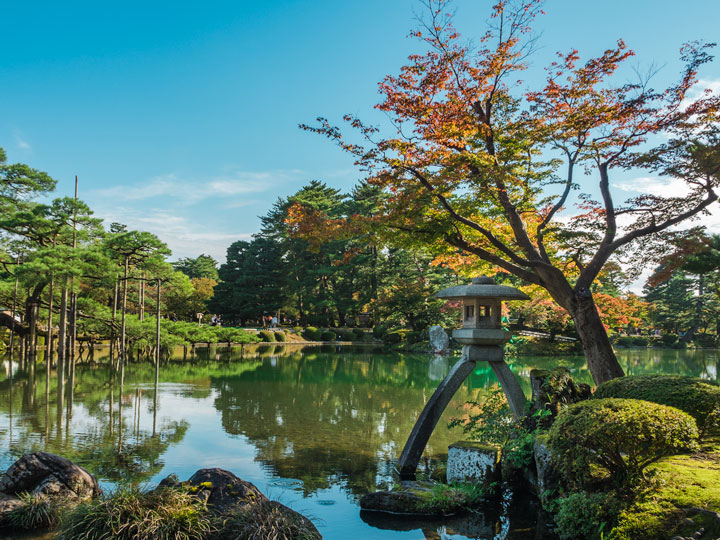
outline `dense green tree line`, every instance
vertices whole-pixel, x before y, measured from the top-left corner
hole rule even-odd
[[[430,324],[450,323],[443,302],[431,298],[432,294],[441,288],[458,283],[458,277],[449,268],[433,265],[433,258],[421,249],[392,247],[382,238],[364,235],[314,242],[293,235],[287,219],[294,206],[298,204],[333,218],[361,214],[369,216],[382,201],[378,190],[366,184],[360,185],[348,196],[317,181],[312,181],[290,197],[279,199],[262,219],[262,230],[250,241],[237,241],[228,248],[226,261],[219,269],[220,282],[210,303],[211,310],[222,314],[225,319],[241,324],[260,323],[264,317],[277,315],[304,324],[333,327],[357,322],[364,316],[376,323],[380,322],[422,330]]]

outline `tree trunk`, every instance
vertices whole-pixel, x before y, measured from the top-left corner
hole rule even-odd
[[[138,300],[139,306],[138,314],[140,319],[138,320],[143,321],[144,319],[145,287],[144,289],[145,280],[144,282],[145,274],[143,273],[139,282],[139,289],[138,293],[139,301]]]
[[[63,286],[61,298],[60,315],[58,341],[58,371],[64,370],[66,366],[67,350],[67,320],[68,296],[67,279],[65,279]]]
[[[124,275],[121,308],[121,332],[120,355],[120,384],[122,385],[124,381],[124,369],[126,358],[127,349],[126,348],[126,311],[127,291],[128,269],[128,259],[126,256],[124,263]]]
[[[580,337],[588,366],[595,383],[598,385],[611,379],[624,376],[624,372],[616,357],[606,331],[603,325],[591,295],[587,294],[575,294],[568,309],[575,323],[576,329]]]
[[[118,284],[116,280],[114,287],[113,299],[112,312],[112,322],[110,328],[110,361],[113,371],[117,370],[117,366],[115,360],[115,344],[116,340],[115,329],[115,324],[117,312],[118,296]]]

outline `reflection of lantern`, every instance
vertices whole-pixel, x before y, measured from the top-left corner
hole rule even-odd
[[[525,411],[526,399],[518,382],[503,359],[503,344],[510,340],[511,334],[501,328],[501,309],[503,300],[530,300],[527,295],[513,287],[496,285],[493,279],[485,276],[473,279],[471,284],[452,287],[438,292],[435,296],[442,299],[462,301],[462,328],[453,331],[453,339],[464,345],[462,356],[434,392],[418,418],[398,461],[397,470],[401,478],[413,478],[420,458],[430,436],[447,405],[467,376],[474,370],[476,362],[485,361],[489,363],[508,400],[511,409],[516,418],[521,418]]]
[[[503,300],[530,300],[528,296],[514,287],[496,285],[492,278],[483,276],[474,278],[471,284],[451,287],[438,292],[435,297],[450,300],[461,300],[463,304],[462,317],[462,328],[453,331],[453,338],[459,343],[466,345],[501,345],[510,340],[510,333],[505,331],[501,327],[501,312]]]

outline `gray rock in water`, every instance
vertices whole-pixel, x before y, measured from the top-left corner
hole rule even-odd
[[[225,511],[233,507],[246,505],[252,503],[269,501],[255,485],[239,478],[231,472],[220,468],[198,469],[186,483],[196,488],[198,496],[206,502],[209,508],[215,511]]]
[[[429,341],[432,348],[436,353],[443,353],[449,351],[449,340],[448,336],[446,332],[441,326],[434,325],[429,328]]]
[[[423,512],[419,509],[422,505],[424,499],[417,494],[407,491],[381,491],[367,494],[360,499],[360,509],[401,514],[422,514]]]
[[[53,454],[42,452],[24,455],[11,466],[0,479],[0,527],[7,526],[9,515],[15,510],[21,508],[23,504],[18,495],[22,493],[29,493],[37,496],[41,496],[56,504],[64,506],[86,501],[99,494],[100,490],[97,481],[84,469],[64,458]]]
[[[246,532],[256,529],[254,534],[261,534],[267,524],[262,521],[273,520],[277,528],[289,528],[301,531],[302,537],[311,540],[322,540],[321,536],[312,522],[303,515],[276,501],[271,501],[253,484],[239,478],[231,472],[220,468],[199,469],[189,480],[182,484],[206,503],[210,511],[228,516],[227,522],[233,523],[233,516],[250,516],[249,522],[242,526]],[[170,488],[179,486],[176,476],[172,475],[160,482],[160,487]],[[238,535],[232,530],[219,531],[215,538],[236,538]],[[255,521],[256,525],[251,524]]]
[[[52,499],[69,499],[75,501],[83,501],[88,500],[101,493],[96,479],[85,470],[65,458],[45,452],[38,452],[24,455],[10,467],[0,481],[0,493],[8,495],[16,495],[23,492],[27,492],[38,495],[44,495]]]

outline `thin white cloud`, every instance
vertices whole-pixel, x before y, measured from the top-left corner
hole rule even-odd
[[[28,151],[32,149],[31,145],[22,137],[17,133],[15,133],[14,136],[16,142],[16,146],[20,149],[23,150]]]
[[[278,186],[300,178],[303,173],[297,170],[278,170],[258,172],[239,171],[231,174],[216,177],[196,179],[190,179],[182,178],[175,174],[168,174],[152,178],[144,182],[128,185],[123,185],[95,190],[89,195],[94,198],[105,198],[120,202],[141,201],[156,198],[166,198],[185,205],[192,205],[213,198],[222,198],[242,196],[270,191]],[[243,201],[225,201],[225,204],[239,203]]]
[[[680,179],[674,178],[644,177],[639,177],[634,179],[614,184],[614,187],[629,193],[648,194],[665,197],[682,197],[688,194],[690,190],[685,182]]]
[[[689,91],[687,96],[683,101],[681,105],[683,109],[709,91],[716,95],[720,94],[720,79],[699,79],[695,86]]]
[[[163,241],[167,243],[172,252],[171,260],[176,260],[183,257],[196,257],[202,253],[210,255],[222,263],[225,259],[227,247],[232,243],[238,240],[251,240],[253,233],[226,231],[220,233],[189,217],[178,215],[165,209],[153,209],[143,210],[127,207],[115,206],[111,208],[101,208],[96,210],[96,216],[102,218],[108,226],[112,221],[127,224],[130,228],[154,233]]]

